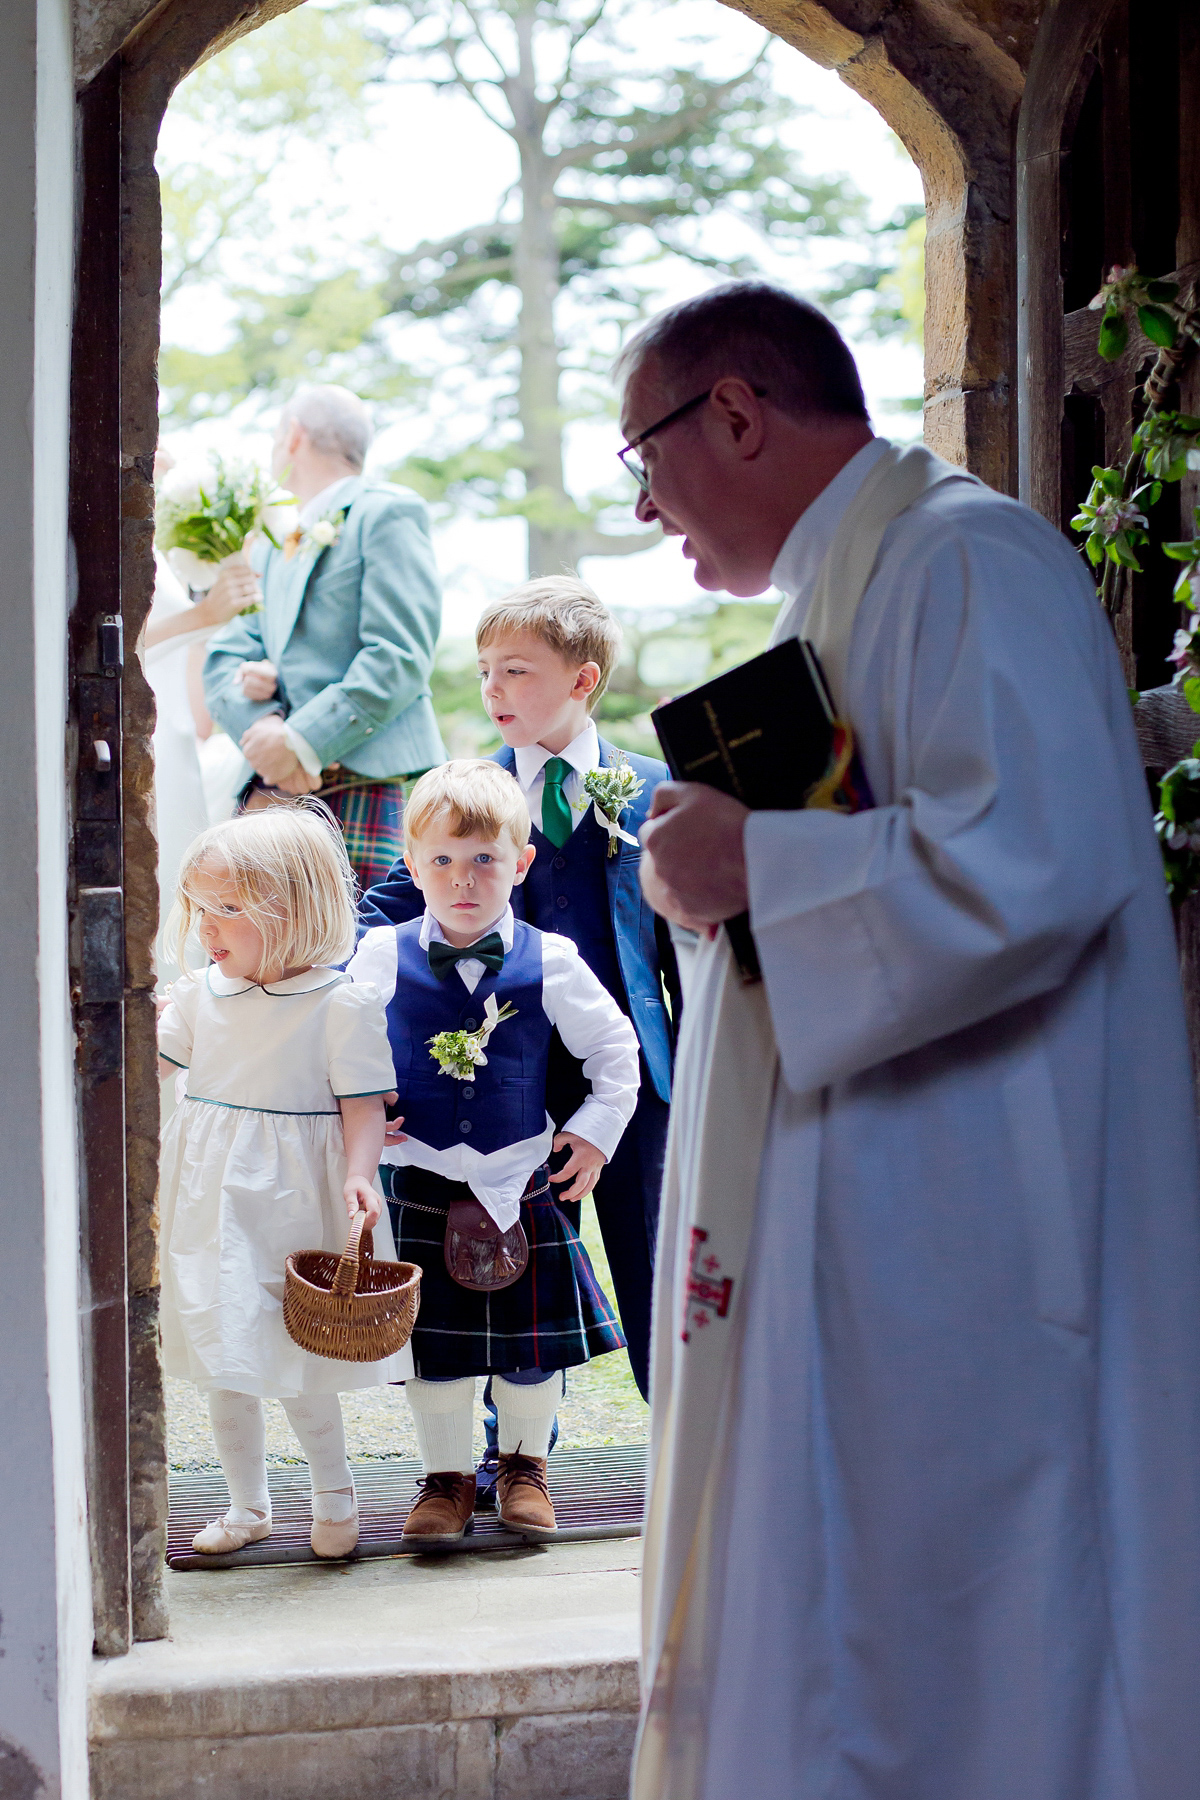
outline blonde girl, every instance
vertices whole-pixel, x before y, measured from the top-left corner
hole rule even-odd
[[[308,802],[243,815],[202,833],[182,859],[171,931],[175,961],[184,968],[189,940],[198,940],[208,964],[176,981],[158,1025],[163,1073],[186,1069],[186,1093],[163,1132],[161,1177],[163,1345],[167,1374],[190,1379],[208,1395],[215,1445],[229,1486],[230,1509],[195,1537],[197,1551],[228,1554],[271,1534],[271,1511],[266,1476],[262,1399],[279,1399],[309,1463],[313,1495],[312,1549],[320,1556],[345,1556],[358,1540],[357,1508],[337,1391],[384,1384],[413,1374],[410,1352],[370,1366],[332,1361],[303,1352],[285,1332],[282,1313],[286,1257],[301,1248],[342,1249],[349,1215],[365,1207],[379,1256],[393,1256],[390,1227],[374,1184],[385,1128],[385,1094],[395,1087],[384,1013],[374,989],[351,984],[334,965],[349,957],[355,941],[354,881],[336,823]]]

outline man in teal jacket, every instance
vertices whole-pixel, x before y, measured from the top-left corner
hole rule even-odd
[[[365,405],[346,389],[330,386],[303,390],[283,409],[272,453],[272,472],[299,500],[296,521],[281,550],[262,545],[254,558],[262,582],[262,610],[231,622],[212,638],[203,676],[212,716],[241,748],[255,774],[245,796],[248,806],[265,804],[279,795],[316,792],[340,820],[353,866],[364,888],[382,877],[401,850],[402,781],[446,759],[430,700],[430,675],[440,624],[440,590],[425,505],[415,494],[361,474],[371,432]]]

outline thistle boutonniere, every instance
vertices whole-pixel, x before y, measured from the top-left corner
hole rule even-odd
[[[289,533],[285,546],[285,555],[288,559],[300,552],[314,559],[338,542],[346,519],[348,508],[343,507],[326,513],[312,523],[308,528]]]
[[[640,796],[645,786],[644,780],[638,776],[623,753],[619,753],[616,762],[609,767],[591,770],[583,777],[582,796],[576,804],[577,810],[584,811],[589,803],[593,805],[597,821],[609,835],[607,855],[611,857],[617,854],[620,840],[636,847],[638,840],[619,826],[620,817]]]
[[[487,1065],[486,1043],[498,1024],[515,1015],[518,1010],[507,1002],[499,1008],[494,995],[488,995],[484,1004],[485,1020],[478,1029],[471,1031],[463,1029],[441,1032],[428,1040],[431,1057],[438,1063],[440,1072],[462,1081],[474,1081],[476,1067]]]

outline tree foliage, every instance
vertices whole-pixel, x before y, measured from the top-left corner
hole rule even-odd
[[[168,292],[212,274],[233,235],[256,229],[270,176],[301,139],[334,143],[364,126],[367,95],[415,81],[466,96],[511,144],[519,174],[495,213],[442,239],[332,262],[328,236],[317,249],[300,218],[291,256],[256,283],[226,280],[230,343],[215,355],[170,347],[162,360],[168,410],[182,420],[222,412],[255,392],[267,396],[316,371],[381,399],[412,395],[413,376],[393,360],[397,321],[437,320],[475,374],[485,419],[466,441],[434,441],[396,473],[445,509],[467,506],[484,515],[519,514],[528,521],[531,569],[552,572],[588,554],[622,554],[654,542],[656,533],[615,529],[631,498],[621,482],[592,495],[569,493],[564,471],[564,432],[570,419],[612,406],[602,378],[617,333],[650,307],[657,264],[676,256],[718,277],[755,271],[758,244],[794,251],[814,238],[841,237],[859,247],[859,263],[841,271],[834,293],[878,289],[877,329],[905,329],[912,295],[886,290],[897,260],[895,243],[915,223],[908,212],[882,232],[870,230],[866,200],[845,180],[809,177],[781,135],[788,110],[772,87],[768,36],[746,66],[714,76],[699,42],[674,66],[647,66],[635,37],[647,0],[382,0],[370,8],[301,9],[226,51],[184,85],[176,105],[215,130],[238,131],[245,146],[224,187],[200,161],[170,171],[167,183]]]

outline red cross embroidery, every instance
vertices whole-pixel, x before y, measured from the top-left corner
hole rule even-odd
[[[689,1276],[687,1280],[682,1342],[689,1343],[691,1327],[704,1328],[715,1319],[723,1319],[727,1316],[734,1282],[730,1277],[720,1278],[721,1260],[711,1253],[702,1256],[702,1249],[708,1238],[707,1232],[697,1227],[691,1231]]]

